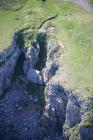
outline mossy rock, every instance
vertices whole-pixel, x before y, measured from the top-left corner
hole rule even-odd
[[[77,126],[74,127],[70,129],[71,137],[70,135],[70,140],[79,140],[79,127]]]
[[[79,129],[78,125],[75,126],[71,128],[72,127],[70,127],[65,123],[63,127],[65,134],[66,132],[66,137],[70,139],[68,140],[79,140]]]
[[[84,114],[82,118],[83,121],[79,124],[81,125],[79,126],[90,127],[92,126],[93,128],[93,109],[91,109],[91,110]]]

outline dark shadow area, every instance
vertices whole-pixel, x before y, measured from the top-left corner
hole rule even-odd
[[[39,70],[40,71],[45,67],[47,58],[47,47],[46,49],[47,41],[47,37],[46,33],[40,33],[39,35],[38,33],[36,40],[40,47],[39,59],[35,67],[35,69]]]
[[[41,86],[33,83],[32,82],[28,82],[27,87],[28,96],[29,95],[35,96],[37,99],[37,103],[39,108],[41,112],[42,114],[43,112],[43,111],[45,104],[45,98],[44,94],[45,86]]]
[[[23,67],[24,62],[25,58],[25,56],[23,52],[22,52],[18,59],[15,67],[14,76],[13,75],[14,78],[20,75],[23,75],[24,74]]]
[[[40,2],[44,3],[48,0],[38,0],[36,1],[42,1]]]
[[[20,49],[21,53],[17,60],[17,62],[15,67],[14,76],[13,74],[13,78],[14,80],[17,76],[22,75],[24,74],[23,70],[23,66],[25,59],[24,46],[24,41],[23,30],[21,30],[17,33],[16,34],[16,43],[17,45]]]
[[[15,37],[16,43],[19,47],[19,48],[23,48],[24,46],[24,40],[23,31],[25,30],[21,30],[15,34],[16,39]]]

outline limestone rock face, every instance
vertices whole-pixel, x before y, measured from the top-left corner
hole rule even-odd
[[[1,64],[0,65],[0,96],[3,95],[4,90],[5,90],[9,87],[11,86],[11,80],[12,80],[15,69],[15,68],[17,61],[17,60],[21,53],[21,48],[20,50],[18,46],[16,46],[16,44],[15,40],[14,38],[12,45],[10,46],[12,47],[6,50],[5,49],[5,53],[3,53],[2,57],[0,59]]]
[[[62,127],[65,121],[66,108],[67,102],[67,98],[66,93],[64,89],[64,88],[57,84],[51,83],[52,82],[48,83],[48,84],[45,90],[45,92],[46,106],[45,110],[49,116],[50,119],[52,123],[51,126],[53,130],[54,128],[54,132],[57,128],[58,129],[62,132]]]
[[[47,53],[48,51],[47,56],[47,61],[55,61],[56,57],[57,57],[57,53],[59,46],[57,42],[55,41],[49,41],[47,45]]]
[[[47,83],[52,77],[58,69],[59,67],[59,65],[54,62],[51,63],[53,64],[48,64],[47,62],[46,67],[43,71],[44,82]]]
[[[44,69],[43,70],[43,75],[45,84],[47,84],[48,81],[54,76],[56,72],[59,68],[59,64],[57,62],[57,57],[58,45],[56,41],[49,41],[47,45],[47,56],[46,65]]]

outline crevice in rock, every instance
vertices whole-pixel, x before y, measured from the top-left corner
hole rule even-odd
[[[17,76],[22,75],[24,74],[23,67],[24,62],[25,60],[25,56],[24,52],[22,52],[18,59],[16,64],[15,69],[13,76],[13,81],[16,77],[17,79]]]
[[[55,14],[55,15],[48,18],[42,22],[38,28],[38,29],[42,28],[45,23],[58,17],[58,13]]]
[[[7,113],[7,116],[3,116],[5,117],[5,127],[7,124],[7,119],[9,119],[9,126],[11,121],[15,124],[17,124],[17,131],[23,134],[20,134],[20,139],[24,138],[22,137],[25,133],[27,140],[30,135],[30,139],[37,140],[39,136],[41,140],[43,140],[46,133],[46,137],[50,136],[50,140],[51,139],[55,140],[56,134],[59,136],[61,135],[62,137],[61,138],[63,139],[63,125],[65,121],[65,113],[67,101],[67,97],[66,97],[64,89],[59,85],[56,84],[51,86],[52,83],[49,81],[47,81],[51,83],[48,83],[50,87],[47,90],[45,94],[45,88],[48,88],[48,86],[39,85],[39,84],[29,81],[24,73],[23,67],[24,63],[25,59],[26,61],[26,52],[24,52],[24,39],[22,33],[19,33],[16,38],[16,42],[19,47],[21,51],[21,52],[18,57],[16,63],[12,81],[11,86],[6,92],[9,94],[8,103],[4,108]],[[47,34],[45,33],[39,33],[36,38],[36,42],[39,46],[40,47],[40,51],[38,56],[38,60],[35,66],[31,65],[32,60],[31,62],[30,60],[28,64],[29,65],[28,69],[38,70],[37,74],[37,76],[42,76],[42,71],[46,66],[47,57],[49,52],[47,52]],[[47,120],[45,117],[44,123],[46,124],[41,124],[40,121],[43,122],[42,117],[44,117],[44,112],[47,112],[48,116],[48,123],[50,123],[48,127],[47,126]],[[51,68],[53,72],[53,73],[50,79],[54,76],[55,72],[54,69]],[[28,59],[35,60],[31,58],[31,51],[30,54],[27,58]],[[31,44],[33,45],[35,50],[33,51],[36,51],[34,42]],[[26,120],[25,127],[24,124],[24,120]],[[32,136],[31,135],[29,129],[31,130]],[[22,101],[21,106],[20,105],[20,101]],[[16,109],[18,111],[15,111],[15,107]],[[16,104],[16,107],[13,105]],[[0,121],[1,125],[2,121]],[[3,127],[3,129],[1,131],[5,129]],[[9,132],[7,132],[8,136]],[[10,129],[10,125],[9,128],[7,129]],[[16,116],[16,117],[13,116],[17,115]],[[23,117],[22,118],[22,119],[19,118]],[[54,68],[55,64],[53,67]],[[47,104],[48,106],[45,105]],[[11,118],[12,115],[12,120]],[[35,132],[32,131],[34,130]]]
[[[47,34],[45,33],[39,33],[37,36],[36,41],[39,45],[40,47],[40,51],[38,61],[36,64],[35,69],[39,70],[40,71],[45,67],[47,58],[47,46],[46,48],[47,42]]]
[[[31,82],[26,79],[28,81],[24,81],[26,82],[27,96],[28,96],[33,100],[35,100],[35,104],[37,105],[39,110],[40,110],[41,113],[43,113],[43,111],[45,104],[45,98],[44,94],[45,86],[43,85],[41,85],[34,83]],[[45,33],[38,33],[37,38],[36,36],[36,41],[34,42],[32,42],[32,47],[33,45],[34,49],[37,49],[34,47],[37,47],[37,43],[39,45],[40,49],[40,50],[37,63],[35,64],[34,69],[38,70],[39,71],[43,71],[41,70],[45,67],[47,56],[47,46],[46,48],[47,42],[47,34]],[[13,79],[18,79],[19,76],[23,77],[25,76],[23,68],[24,62],[26,59],[26,52],[24,50],[24,37],[22,33],[24,31],[20,31],[17,36],[16,39],[17,44],[21,49],[22,51],[17,61],[14,74]],[[35,60],[33,59],[32,59],[33,61]]]

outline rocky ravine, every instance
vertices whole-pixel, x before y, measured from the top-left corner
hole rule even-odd
[[[19,37],[18,33],[14,35],[13,42],[10,48],[6,50],[0,54],[0,140],[93,140],[93,120],[91,116],[93,116],[92,110],[93,104],[92,106],[93,99],[92,97],[86,100],[78,96],[78,94],[72,92],[65,88],[62,83],[58,82],[58,77],[62,78],[63,70],[61,66],[58,62],[59,56],[58,57],[59,46],[58,42],[54,39],[48,39],[50,35],[46,32],[43,33],[41,32],[37,35],[36,39],[29,48],[26,49],[24,46],[24,41],[22,37],[22,32]]]

